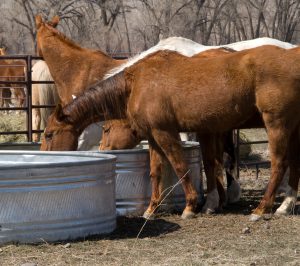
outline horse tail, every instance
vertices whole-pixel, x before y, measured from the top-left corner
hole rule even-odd
[[[33,86],[33,90],[37,91],[33,92],[33,101],[38,104],[41,105],[55,105],[60,102],[57,90],[55,84],[34,84],[37,86]],[[50,73],[49,69],[47,65],[44,61],[40,60],[33,66],[32,71],[32,80],[37,81],[53,81],[53,79]],[[48,118],[52,112],[52,108],[40,108],[41,122],[41,127],[45,127],[46,126],[46,122]]]

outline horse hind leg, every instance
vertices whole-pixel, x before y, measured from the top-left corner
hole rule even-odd
[[[299,125],[297,129],[290,139],[289,148],[288,153],[289,167],[290,168],[285,175],[286,178],[289,171],[289,177],[287,187],[288,187],[284,201],[282,203],[275,213],[277,215],[287,215],[292,213],[296,204],[297,198],[298,187],[300,174],[300,129]]]
[[[187,164],[184,159],[183,149],[179,140],[177,133],[172,133],[168,131],[164,131],[156,129],[152,129],[152,135],[155,141],[164,153],[167,158],[171,164],[176,174],[180,180],[182,184],[186,199],[186,206],[182,214],[182,218],[185,219],[194,217],[197,205],[197,193],[191,181],[188,169]]]
[[[250,218],[251,221],[256,221],[260,219],[264,214],[271,212],[273,204],[274,203],[277,190],[281,182],[285,172],[287,168],[287,151],[290,135],[292,125],[289,125],[285,119],[279,118],[270,113],[263,113],[263,119],[265,123],[268,134],[270,154],[271,156],[271,177],[264,195],[258,207],[254,211]]]

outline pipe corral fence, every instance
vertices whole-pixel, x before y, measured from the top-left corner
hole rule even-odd
[[[38,130],[33,130],[32,123],[32,109],[37,108],[54,108],[54,105],[32,105],[32,84],[54,84],[54,81],[32,81],[32,70],[33,62],[39,60],[43,60],[43,58],[41,57],[29,55],[3,55],[5,56],[0,56],[0,60],[22,60],[25,63],[24,80],[20,81],[20,80],[13,81],[11,80],[7,80],[8,77],[0,77],[0,88],[11,87],[16,87],[15,85],[19,85],[25,88],[26,94],[25,106],[17,107],[0,107],[0,111],[22,110],[26,112],[26,130],[18,131],[0,131],[0,135],[6,135],[23,134],[27,136],[27,141],[32,143],[32,133],[42,133],[44,129]],[[239,177],[241,167],[250,167],[255,166],[256,170],[256,175],[258,178],[259,166],[264,165],[269,167],[270,162],[265,160],[247,161],[241,160],[240,155],[240,147],[243,145],[252,145],[268,143],[267,140],[254,141],[240,142],[240,130],[234,130],[234,136],[235,150],[237,170],[236,173],[237,177]],[[128,54],[119,54],[117,55],[113,55],[113,58],[118,59],[124,59],[128,58]],[[24,65],[16,66],[12,64],[11,67],[24,67]],[[1,61],[0,62],[0,68],[1,66]],[[14,86],[9,85],[14,84]]]

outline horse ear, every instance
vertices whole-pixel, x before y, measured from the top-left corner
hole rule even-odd
[[[56,28],[60,20],[60,17],[57,15],[53,17],[51,21],[51,26],[54,28]]]
[[[65,116],[63,112],[63,108],[61,104],[59,102],[59,105],[58,103],[54,112],[54,115],[59,122],[62,122],[64,120]]]
[[[35,19],[36,27],[37,31],[39,29],[43,22],[42,16],[39,14],[40,15],[36,15]]]

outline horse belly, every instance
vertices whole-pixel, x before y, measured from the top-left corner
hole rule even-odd
[[[237,128],[246,121],[257,113],[254,98],[249,96],[245,97],[233,97],[206,97],[205,99],[196,101],[191,99],[190,100],[186,99],[186,107],[176,108],[174,109],[179,110],[176,115],[180,128],[179,130],[208,132],[217,131],[225,131]]]

